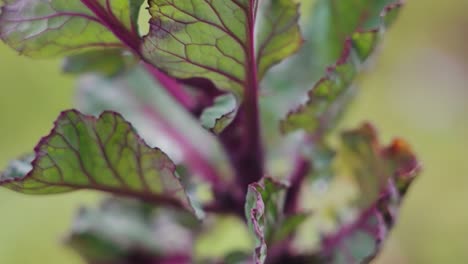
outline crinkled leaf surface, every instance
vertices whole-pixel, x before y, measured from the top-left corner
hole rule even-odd
[[[258,63],[258,68],[259,80],[263,77],[269,68],[298,51],[302,44],[302,38],[298,23],[299,15],[299,4],[293,0],[267,0],[259,3],[261,3],[260,9],[262,13],[260,28],[257,43],[258,41],[258,49],[257,53]]]
[[[29,165],[28,172],[27,161],[15,162],[0,176],[0,185],[19,192],[30,194],[47,194],[60,193],[83,189],[90,189],[139,198],[156,203],[161,203],[188,208],[191,212],[195,210],[182,185],[177,174],[175,165],[163,152],[156,148],[150,148],[135,132],[132,126],[118,114],[113,112],[105,112],[98,118],[87,116],[73,110],[69,110],[62,113],[55,123],[54,127],[50,134],[41,140],[35,149],[35,158]]]
[[[178,222],[175,212],[162,209],[156,209],[147,204],[134,200],[129,200],[110,198],[104,201],[99,208],[82,208],[76,217],[70,234],[67,238],[66,243],[78,252],[89,264],[105,264],[109,263],[122,264],[132,264],[136,263],[143,264],[159,263],[170,260],[179,263],[191,263],[194,233],[185,226]],[[191,216],[184,215],[185,219]]]
[[[360,196],[356,204],[356,209],[360,211],[357,217],[349,223],[344,224],[336,233],[324,237],[322,245],[324,253],[331,259],[329,263],[368,263],[376,256],[395,221],[400,204],[408,188],[419,170],[419,163],[409,147],[404,141],[397,139],[389,147],[382,147],[378,140],[376,132],[370,124],[365,124],[361,128],[345,132],[342,137],[344,148],[343,158],[353,174],[361,190]]]
[[[256,239],[256,247],[254,257],[255,263],[264,263],[267,255],[267,247],[272,245],[276,242],[280,242],[294,232],[299,225],[309,216],[305,213],[300,213],[288,216],[283,214],[287,185],[270,178],[265,178],[262,182],[249,184],[246,200],[245,211],[247,220],[250,228]]]
[[[101,49],[111,47],[123,47],[121,40],[135,39],[138,35],[136,23],[139,9],[144,0],[114,0],[110,1],[102,0],[5,0],[0,17],[0,38],[9,45],[23,54],[34,57],[49,57],[59,55],[67,55],[94,49]],[[137,44],[133,43],[134,48],[138,48]]]
[[[250,229],[256,238],[254,254],[254,260],[255,264],[262,264],[265,262],[267,254],[267,250],[265,230],[265,204],[262,197],[261,192],[263,188],[259,183],[254,183],[249,185],[247,194],[246,199],[245,211],[248,224]]]
[[[339,44],[344,43],[344,49],[341,56],[335,65],[328,68],[326,76],[319,80],[317,84],[308,92],[308,101],[296,109],[289,113],[285,120],[281,121],[281,130],[285,133],[291,132],[299,129],[303,129],[308,133],[320,136],[332,127],[346,105],[351,92],[353,83],[360,71],[364,62],[368,59],[379,43],[380,36],[387,26],[391,23],[402,5],[397,1],[391,1],[391,4],[384,7],[379,3],[381,13],[373,9],[369,10],[365,8],[358,10],[360,15],[366,14],[370,15],[377,14],[377,18],[370,16],[368,20],[364,20],[364,25],[355,27],[356,32],[343,36],[348,38]],[[345,14],[350,13],[356,15],[353,11],[355,7],[350,2],[344,1],[319,1],[319,11],[322,5],[326,5],[329,10],[337,12],[343,10],[343,14],[339,13],[328,19],[342,19],[346,18]],[[324,40],[320,50],[329,48],[333,50],[335,45]],[[340,32],[339,23],[334,22],[334,29],[330,35],[333,36],[333,32]],[[367,1],[359,1],[364,3],[363,7],[371,8]],[[373,21],[375,20],[380,21],[379,23]],[[370,28],[367,24],[373,25]],[[344,21],[342,25],[347,25]],[[324,50],[321,54],[326,54]]]

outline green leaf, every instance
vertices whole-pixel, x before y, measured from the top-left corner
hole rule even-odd
[[[310,88],[311,84],[317,82],[322,76],[325,69],[330,65],[334,64],[341,56],[344,42],[356,32],[371,31],[379,27],[379,23],[381,23],[381,13],[395,5],[401,4],[401,0],[359,0],[351,2],[346,0],[325,0],[309,1],[301,0],[301,11],[300,24],[305,41],[304,45],[296,55],[290,58],[285,66],[275,70],[274,74],[268,75],[266,87],[273,89],[287,92],[296,91],[304,91]],[[397,12],[392,12],[392,15],[387,15],[386,23],[388,27]],[[283,77],[288,75],[288,79]]]
[[[265,234],[266,242],[270,244],[274,235],[277,225],[281,222],[283,215],[284,199],[285,201],[286,189],[289,187],[284,183],[282,183],[270,178],[265,178],[263,181],[263,188],[256,190],[260,191],[265,207]]]
[[[299,15],[299,4],[292,0],[267,0],[262,2],[260,8],[262,11],[262,15],[259,34],[257,39],[258,45],[257,58],[259,58],[258,63],[258,71],[259,79],[261,80],[269,68],[298,51],[302,44],[302,38],[298,23]]]
[[[257,78],[256,71],[254,30],[257,7],[257,1],[244,0],[238,1],[208,1],[202,0],[188,1],[150,0],[150,13],[152,17],[150,24],[150,32],[145,38],[143,46],[143,54],[151,63],[165,71],[172,76],[183,79],[195,77],[202,77],[210,80],[220,89],[232,92],[240,99],[246,86],[256,85]],[[260,36],[264,43],[258,55],[264,58],[257,58],[263,75],[267,68],[293,52],[298,32],[296,23],[297,17],[296,5],[287,1],[275,2],[269,8],[264,29]],[[281,7],[286,7],[287,13],[281,13]],[[272,18],[281,23],[271,24]],[[273,54],[279,48],[281,52]],[[280,47],[286,43],[287,47]],[[282,33],[281,39],[277,36]]]
[[[102,0],[54,0],[46,1],[24,0],[5,0],[0,17],[0,38],[11,47],[23,54],[33,57],[45,58],[60,55],[68,55],[98,49],[124,47],[121,41],[126,40],[128,44],[138,38],[137,25],[138,11],[144,0],[114,0],[110,1]],[[138,45],[134,44],[132,48],[137,49]]]
[[[362,208],[367,207],[378,199],[381,193],[386,187],[388,182],[392,181],[397,184],[396,188],[402,193],[406,192],[404,186],[408,185],[416,175],[420,168],[419,163],[409,146],[403,139],[395,139],[389,147],[382,147],[378,140],[377,133],[372,125],[366,123],[358,129],[347,131],[342,134],[342,138],[343,146],[341,155],[344,163],[348,166],[348,169],[354,176],[361,192],[361,198],[357,204]]]
[[[105,50],[94,50],[71,56],[65,58],[62,68],[65,73],[78,75],[79,74],[96,72],[94,73],[99,73],[105,76],[114,76],[131,67],[136,63],[135,57],[120,49],[107,49]]]
[[[143,46],[143,55],[155,66],[165,71],[170,75],[181,79],[196,77],[202,77],[211,80],[218,88],[232,92],[239,96],[243,93],[242,88],[247,77],[246,68],[248,64],[248,58],[250,35],[249,31],[253,29],[253,21],[249,21],[249,17],[253,11],[253,6],[247,0],[235,1],[206,1],[202,0],[186,1],[150,0],[150,32],[145,38]]]
[[[165,204],[185,208],[195,213],[195,208],[186,193],[176,173],[176,166],[163,152],[156,148],[150,148],[135,132],[132,126],[118,114],[113,112],[105,112],[98,118],[84,115],[74,110],[70,110],[62,113],[57,120],[53,129],[48,136],[44,137],[35,148],[35,157],[29,166],[29,172],[26,168],[29,158],[19,162],[13,162],[10,167],[0,176],[0,184],[15,191],[28,194],[47,194],[60,193],[84,189],[89,189],[138,198],[151,202]]]
[[[173,258],[178,257],[181,264],[183,258],[190,264],[194,239],[193,231],[179,222],[177,212],[155,208],[136,200],[128,200],[113,198],[108,198],[97,208],[82,208],[75,219],[71,232],[65,242],[76,251],[89,263],[95,264],[116,263],[129,264],[133,263],[148,264]],[[175,235],[179,239],[170,239]],[[187,214],[183,218],[191,218]]]
[[[381,146],[374,128],[368,123],[357,129],[345,132],[342,136],[343,148],[343,163],[349,167],[349,171],[354,177],[361,191],[359,197],[353,207],[360,212],[354,219],[343,224],[335,233],[324,236],[322,243],[322,248],[326,255],[331,259],[329,263],[343,264],[348,263],[369,263],[377,254],[396,220],[398,211],[403,198],[420,169],[419,163],[407,143],[400,139],[396,139],[388,146]]]
[[[299,53],[297,58],[306,59],[313,58],[321,67],[314,67],[293,62],[289,67],[298,69],[301,76],[311,77],[311,73],[319,71],[325,67],[320,61],[324,60],[327,64],[332,62],[329,58],[336,60],[336,64],[328,68],[326,73],[309,92],[307,102],[290,112],[286,118],[280,123],[281,130],[285,133],[303,129],[308,133],[319,137],[333,127],[354,92],[353,83],[362,69],[363,65],[374,51],[380,42],[381,36],[385,30],[391,23],[402,5],[396,1],[385,1],[387,5],[381,1],[375,6],[367,1],[359,1],[360,5],[351,5],[346,1],[339,1],[318,1],[316,13],[311,17],[323,21],[314,23],[319,27],[314,28],[314,32],[323,32],[310,36],[318,41],[311,47],[304,46],[304,49],[313,54],[305,54]],[[367,19],[359,23],[353,19],[364,15],[368,13]],[[277,75],[288,74],[290,80],[299,80],[294,77],[294,73],[277,73]],[[305,88],[307,84],[316,81],[310,79],[302,84],[297,84]],[[337,39],[336,32],[345,32]],[[291,82],[292,90],[297,85]],[[345,23],[346,19],[353,21]],[[307,72],[300,71],[305,68]],[[319,58],[323,55],[326,59]],[[336,56],[329,55],[337,53]]]
[[[313,47],[310,51],[313,59],[313,65],[319,66],[321,71],[338,59],[342,53],[343,47],[343,43],[356,32],[364,32],[376,30],[382,27],[382,22],[381,17],[383,12],[387,12],[386,9],[391,8],[395,5],[401,5],[401,0],[359,0],[352,2],[344,0],[320,0],[315,4],[312,15],[308,17],[304,16],[302,19],[302,24],[305,31],[304,34],[309,38],[311,42],[309,47]],[[384,22],[384,26],[388,26],[390,21],[396,13],[392,12],[390,16],[386,16]]]

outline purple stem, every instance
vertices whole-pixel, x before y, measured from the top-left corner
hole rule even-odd
[[[302,184],[311,168],[311,165],[309,161],[302,157],[299,157],[296,162],[294,170],[289,178],[290,182],[290,187],[287,192],[285,200],[285,205],[284,212],[287,216],[295,213],[299,210],[299,205],[300,191]]]
[[[241,162],[239,165],[242,186],[246,188],[250,183],[259,181],[263,177],[264,167],[263,147],[262,144],[260,129],[258,98],[259,88],[257,72],[257,64],[255,56],[255,39],[254,32],[256,9],[255,8],[255,1],[250,0],[249,11],[247,15],[247,25],[246,25],[248,34],[247,53],[246,75],[245,88],[245,100],[241,110],[245,127],[242,137],[243,151]]]
[[[165,87],[168,92],[185,108],[189,110],[194,110],[198,106],[193,97],[186,93],[183,88],[175,79],[171,78],[150,64],[144,62],[144,65],[148,72],[151,73],[158,82]]]

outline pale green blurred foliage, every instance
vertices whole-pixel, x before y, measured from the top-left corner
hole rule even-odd
[[[468,145],[468,7],[468,0],[409,0],[400,18],[387,35],[381,56],[363,80],[361,91],[341,127],[353,127],[365,119],[375,123],[385,141],[397,135],[404,137],[411,143],[422,161],[424,172],[413,186],[404,204],[398,224],[377,263],[406,263],[413,264],[468,263],[468,163],[465,158]],[[7,47],[0,45],[0,166],[4,168],[8,160],[31,150],[41,135],[47,134],[52,122],[61,110],[72,107],[73,95],[73,80],[60,74],[58,61],[34,61],[17,55]],[[24,196],[0,188],[0,264],[7,264],[77,264],[81,263],[76,255],[58,244],[65,234],[75,210],[81,204],[89,204],[97,198],[95,194],[87,192],[47,197]]]

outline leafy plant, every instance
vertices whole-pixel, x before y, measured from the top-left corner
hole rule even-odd
[[[402,200],[419,169],[419,163],[405,140],[397,139],[387,146],[381,144],[372,125],[367,124],[338,134],[338,142],[333,140],[336,125],[356,90],[355,81],[378,46],[382,36],[394,20],[403,4],[398,0],[316,0],[313,5],[308,0],[148,0],[147,7],[150,16],[148,33],[142,33],[138,21],[144,0],[4,0],[0,15],[0,38],[21,54],[35,58],[65,57],[64,72],[78,76],[77,109],[61,112],[50,134],[40,140],[33,153],[12,162],[0,177],[1,186],[27,194],[52,194],[88,189],[111,194],[99,208],[80,210],[67,241],[89,264],[214,263],[368,263],[376,256],[395,221]],[[228,214],[243,220],[252,236],[252,248],[206,255],[197,245]],[[330,195],[336,198],[332,203],[325,198]]]

